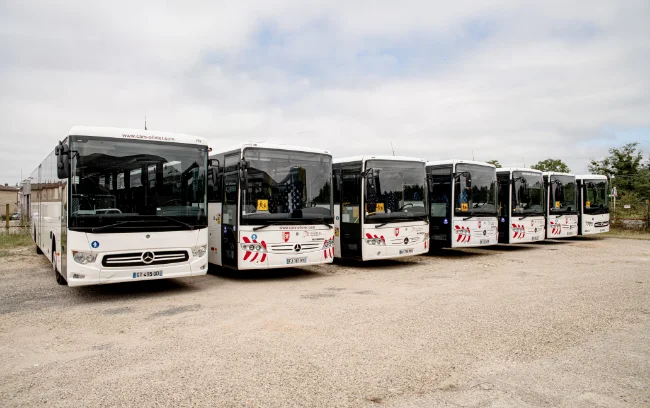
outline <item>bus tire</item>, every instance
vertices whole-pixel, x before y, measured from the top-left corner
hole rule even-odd
[[[56,282],[60,285],[67,285],[67,281],[65,279],[59,272],[57,268],[56,244],[55,238],[54,240],[53,240],[52,249],[52,263],[53,269],[55,273]]]

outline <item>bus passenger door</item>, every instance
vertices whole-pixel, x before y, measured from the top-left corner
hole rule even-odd
[[[340,244],[341,257],[346,258],[356,258],[361,259],[362,255],[362,234],[361,218],[363,215],[361,212],[361,165],[341,169],[341,175],[340,236]]]
[[[510,196],[511,188],[510,177],[506,174],[498,174],[498,212],[499,216],[498,225],[498,243],[509,243],[510,235],[510,213],[511,201]],[[512,193],[515,194],[514,190]]]
[[[223,266],[237,268],[238,264],[238,252],[237,227],[238,190],[239,178],[238,171],[228,173],[224,175],[224,195],[222,217],[221,219],[222,225],[221,231],[222,235],[221,248],[222,258],[221,258]]]
[[[223,250],[222,243],[222,227],[223,175],[219,173],[218,163],[215,167],[210,167],[208,182],[208,213],[209,217],[208,222],[208,255],[209,263],[222,266],[222,254]]]
[[[430,247],[447,247],[451,246],[452,234],[452,224],[451,209],[453,208],[452,179],[452,170],[450,166],[449,168],[435,168],[431,170],[428,178],[429,184],[430,220]]]

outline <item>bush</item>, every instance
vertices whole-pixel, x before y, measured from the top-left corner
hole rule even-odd
[[[23,230],[16,233],[0,232],[0,249],[5,249],[18,247],[23,246],[31,245],[33,242],[31,235],[27,231]]]

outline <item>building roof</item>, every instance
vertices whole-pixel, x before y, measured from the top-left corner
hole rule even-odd
[[[19,191],[19,188],[11,186],[0,185],[0,191],[8,191],[15,192]]]

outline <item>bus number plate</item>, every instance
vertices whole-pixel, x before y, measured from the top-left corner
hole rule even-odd
[[[299,258],[287,258],[286,260],[286,264],[303,264],[307,263],[307,257],[301,257]]]
[[[133,272],[132,277],[134,278],[153,277],[159,277],[163,276],[163,271],[149,271],[145,272]]]
[[[539,236],[532,236],[531,239],[533,241],[537,241],[539,240]]]
[[[399,252],[400,255],[405,254],[411,254],[413,253],[413,249],[403,249],[399,250]]]
[[[489,244],[490,240],[489,242],[489,239],[481,239],[480,242],[480,244]]]

